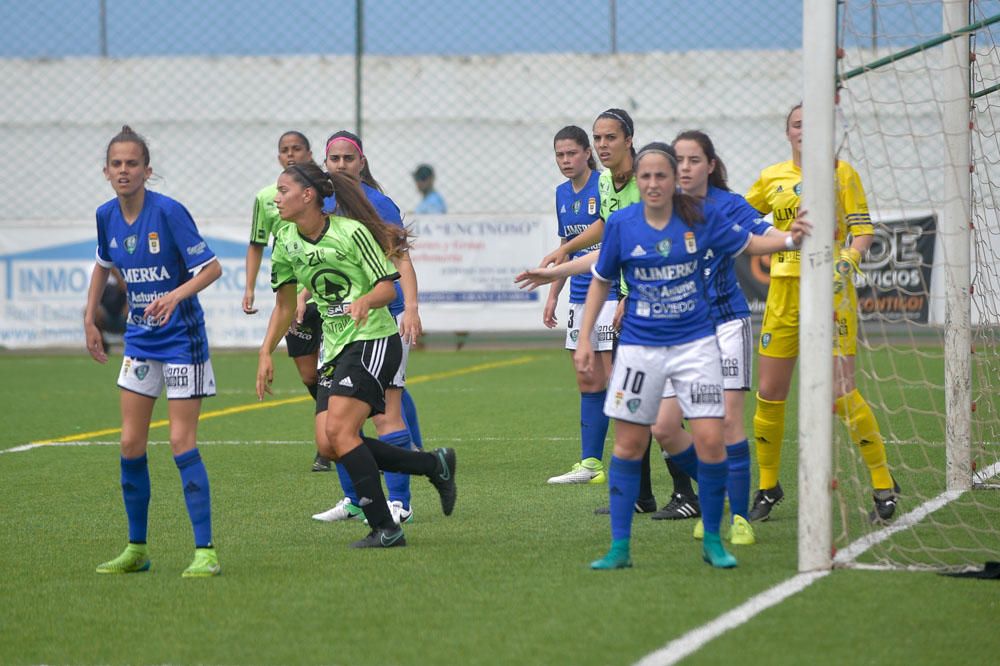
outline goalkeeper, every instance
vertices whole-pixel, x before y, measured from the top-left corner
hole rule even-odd
[[[836,240],[841,244],[834,277],[834,407],[869,468],[873,488],[874,508],[870,515],[873,522],[890,520],[895,512],[897,487],[889,471],[884,443],[873,411],[855,385],[855,360],[858,328],[857,299],[853,278],[861,258],[873,241],[873,229],[862,184],[856,171],[846,162],[838,160],[836,165],[837,199]],[[750,513],[750,521],[765,521],[784,494],[778,479],[785,420],[785,406],[798,353],[800,251],[788,250],[772,255],[769,288],[759,344],[759,383],[753,424],[759,474],[759,489],[754,498]],[[775,228],[786,230],[795,218],[800,202],[802,180],[801,173],[802,110],[800,104],[791,109],[786,119],[786,136],[792,149],[792,159],[765,168],[746,194],[747,201],[763,214],[772,213]]]

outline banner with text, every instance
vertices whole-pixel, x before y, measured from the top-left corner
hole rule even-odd
[[[855,275],[859,310],[862,320],[927,323],[931,320],[930,309],[933,267],[935,254],[936,220],[934,214],[908,216],[895,216],[876,221],[873,243],[861,264],[861,274]],[[754,314],[762,315],[766,301],[769,278],[769,257],[740,255],[736,262],[739,281]]]
[[[420,315],[427,332],[536,330],[540,328],[543,301],[538,292],[518,291],[512,278],[523,269],[536,265],[545,252],[557,243],[554,218],[541,215],[536,217],[460,216],[422,216],[409,220],[415,233],[413,257],[421,293]],[[0,234],[0,348],[83,347],[82,317],[95,256],[96,238],[93,222],[4,224]],[[274,299],[268,282],[271,270],[267,252],[255,283],[258,313],[247,317],[240,308],[246,282],[245,257],[249,225],[237,220],[200,220],[199,228],[223,266],[223,276],[198,296],[205,312],[210,344],[214,347],[257,347],[263,338]]]

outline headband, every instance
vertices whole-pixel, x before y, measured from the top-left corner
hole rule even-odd
[[[672,166],[676,169],[677,167],[677,159],[667,151],[655,147],[653,148],[646,148],[639,152],[634,159],[634,163],[637,164],[646,155],[654,153],[661,154],[667,157]]]
[[[608,110],[599,115],[606,117],[612,117],[618,120],[622,125],[628,133],[629,137],[633,135],[634,131],[630,123],[627,122],[622,116],[612,110]]]
[[[336,136],[327,141],[326,150],[328,154],[329,149],[332,144],[337,141],[346,141],[355,147],[360,155],[364,157],[363,151],[359,143],[348,137],[344,136]]]
[[[306,180],[310,187],[316,190],[318,195],[322,196],[322,191],[318,185],[308,175],[298,164],[292,164],[290,168],[294,169],[298,173]]]

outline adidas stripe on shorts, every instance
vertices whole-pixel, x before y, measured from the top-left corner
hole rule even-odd
[[[152,398],[158,398],[166,387],[167,399],[187,399],[214,396],[217,392],[211,360],[198,364],[170,363],[124,356],[117,384],[120,388]]]
[[[320,366],[316,405],[316,414],[327,411],[329,397],[334,395],[354,398],[366,403],[371,407],[370,415],[385,413],[385,391],[390,385],[399,368],[402,356],[402,344],[398,333],[387,337],[373,340],[358,340],[349,344],[331,361]]]

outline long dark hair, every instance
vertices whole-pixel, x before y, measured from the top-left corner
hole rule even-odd
[[[106,164],[109,158],[111,147],[117,143],[133,143],[137,144],[141,147],[144,161],[144,166],[148,167],[150,163],[150,152],[145,138],[138,134],[128,125],[123,125],[119,133],[114,136],[107,145],[106,152]]]
[[[590,150],[591,148],[588,134],[581,128],[574,125],[563,127],[556,134],[553,141],[553,145],[562,140],[572,140],[585,150]],[[597,165],[592,150],[587,162],[588,167],[593,171],[597,171]]]
[[[317,191],[316,205],[322,209],[325,199],[335,197],[334,214],[355,220],[365,226],[388,257],[398,256],[408,249],[408,232],[404,229],[390,225],[383,221],[356,181],[345,175],[337,173],[327,174],[315,162],[295,163],[282,172],[306,189],[310,187]]]
[[[673,211],[684,221],[687,226],[692,227],[696,224],[703,222],[704,218],[701,202],[694,197],[683,193],[675,188],[672,198]],[[633,170],[638,171],[639,161],[648,154],[662,154],[667,157],[675,176],[677,172],[677,161],[676,154],[672,146],[663,142],[652,142],[644,146],[638,152],[633,165]]]
[[[360,173],[361,181],[380,192],[384,192],[381,185],[375,180],[372,174],[370,166],[370,159],[365,155],[362,142],[359,136],[346,130],[341,130],[331,135],[327,140],[325,148],[328,153],[329,144],[336,139],[346,139],[356,146],[361,157],[366,161]],[[324,162],[326,158],[324,155]]]
[[[672,142],[672,146],[676,147],[677,142],[683,140],[693,141],[699,145],[708,161],[715,162],[715,169],[709,174],[708,181],[709,185],[721,190],[730,191],[727,181],[727,170],[724,163],[717,154],[713,143],[708,135],[700,130],[687,130],[678,134]]]
[[[615,108],[609,108],[598,115],[597,119],[606,118],[614,120],[619,123],[625,136],[629,138],[634,138],[634,124],[633,120],[626,110]],[[636,156],[637,152],[633,143],[630,150],[633,161]]]

